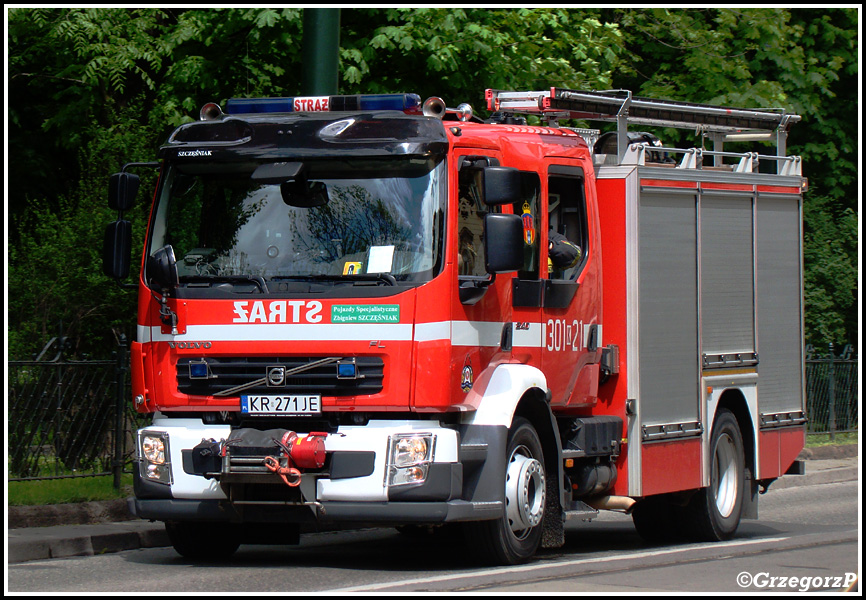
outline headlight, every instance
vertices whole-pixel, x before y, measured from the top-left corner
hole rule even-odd
[[[168,484],[172,484],[168,434],[143,431],[140,434],[140,475],[144,479]]]
[[[390,457],[388,473],[388,485],[396,485],[416,483],[421,483],[426,480],[429,464],[432,460],[435,436],[429,433],[392,436],[390,443]]]
[[[166,462],[165,441],[160,437],[145,435],[142,440],[142,450],[144,458],[150,462],[156,464],[163,464]]]
[[[426,437],[411,437],[409,438],[401,438],[396,441],[394,448],[394,465],[400,467],[415,465],[428,460],[428,449],[431,445]]]

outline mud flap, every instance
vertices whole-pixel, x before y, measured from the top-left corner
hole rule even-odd
[[[752,479],[750,470],[747,470],[746,483],[745,489],[743,495],[743,507],[741,519],[758,519],[758,506],[759,484],[756,480]]]

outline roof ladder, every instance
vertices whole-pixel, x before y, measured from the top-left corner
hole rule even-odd
[[[628,90],[594,91],[580,91],[552,87],[548,90],[519,92],[487,89],[486,96],[489,111],[536,114],[548,119],[571,119],[608,121],[617,123],[618,156],[622,159],[628,146],[628,124],[643,124],[653,126],[697,130],[714,141],[714,151],[721,152],[724,141],[776,140],[777,156],[785,156],[788,130],[801,116],[774,109],[739,109],[703,104],[635,97]]]

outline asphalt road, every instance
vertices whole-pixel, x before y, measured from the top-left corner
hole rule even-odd
[[[647,545],[637,536],[629,517],[608,512],[591,523],[568,524],[565,548],[542,551],[531,564],[504,568],[477,568],[461,551],[459,539],[412,539],[388,528],[304,535],[299,546],[243,546],[228,563],[192,563],[179,557],[172,548],[151,548],[94,556],[35,561],[7,566],[8,592],[115,592],[176,592],[180,593],[233,592],[305,592],[334,594],[477,593],[520,594],[532,593],[623,592],[751,593],[760,592],[832,591],[846,587],[860,571],[859,482],[851,482],[773,489],[761,497],[759,521],[744,521],[734,540],[713,544]]]

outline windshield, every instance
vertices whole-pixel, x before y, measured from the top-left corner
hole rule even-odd
[[[350,161],[342,160],[260,164],[193,163],[171,165],[167,171],[153,225],[149,254],[169,244],[175,252],[180,283],[243,278],[282,280],[313,278],[324,280],[347,281],[385,277],[390,281],[427,281],[440,271],[443,260],[443,231],[446,205],[445,164],[442,159],[406,159]]]

